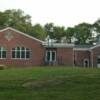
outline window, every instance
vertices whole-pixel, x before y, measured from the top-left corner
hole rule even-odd
[[[21,58],[25,58],[25,49],[26,48],[22,47],[21,54]]]
[[[97,63],[99,63],[100,65],[100,58],[98,57],[97,59]]]
[[[6,58],[6,49],[2,47],[0,47],[0,59]]]
[[[56,55],[56,54],[53,50],[52,55],[52,60],[55,61]]]
[[[29,49],[26,49],[26,58],[30,58],[30,53]]]
[[[46,57],[47,55],[47,61],[50,61],[50,52],[48,50]]]
[[[47,50],[46,53],[46,61],[47,61],[51,62],[56,61],[56,51],[52,50]]]
[[[29,59],[30,57],[30,49],[22,47],[15,47],[17,48],[12,48],[12,58],[19,59]]]

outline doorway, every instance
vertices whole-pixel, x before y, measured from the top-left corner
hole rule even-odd
[[[89,59],[86,58],[86,60],[85,58],[83,62],[84,66],[85,67],[87,67],[85,68],[89,67]]]

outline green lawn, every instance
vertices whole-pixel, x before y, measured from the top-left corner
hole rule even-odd
[[[40,67],[36,68],[37,67],[33,68],[15,69],[10,69],[0,70],[0,100],[100,100],[100,69],[93,69],[77,68],[59,67]]]

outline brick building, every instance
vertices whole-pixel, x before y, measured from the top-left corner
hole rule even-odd
[[[77,46],[73,44],[61,43],[48,43],[35,38],[28,35],[15,29],[9,27],[1,30],[0,31],[0,65],[15,66],[23,66],[21,67],[28,66],[36,66],[53,65],[64,65],[73,66],[90,67],[100,67],[100,44],[98,44],[94,46]]]

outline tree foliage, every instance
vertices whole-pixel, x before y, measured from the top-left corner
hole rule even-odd
[[[64,27],[56,26],[53,28],[54,38],[56,38],[58,41],[61,40],[61,37],[65,36],[65,28]]]
[[[68,43],[72,43],[71,42],[72,37],[74,37],[74,28],[70,27],[68,27],[65,31],[65,33],[67,40]]]
[[[28,34],[37,38],[41,39],[45,38],[45,35],[44,28],[39,24],[33,26],[31,22],[31,16],[26,14],[23,14],[25,13],[21,10],[19,9],[17,10],[13,9],[11,10],[7,10],[3,12],[0,12],[0,27],[1,29],[10,26],[8,27],[12,27],[26,33],[27,34]]]
[[[50,38],[54,38],[54,31],[53,33],[54,29],[53,31],[54,25],[53,23],[48,23],[44,25],[44,29],[47,36],[48,36],[49,34]]]
[[[91,29],[91,25],[87,23],[82,23],[77,25],[76,25],[74,29],[74,35],[77,40],[78,44],[85,44],[89,43],[89,42],[92,37]]]
[[[0,29],[2,29],[9,26],[10,27],[12,27],[21,31],[25,33],[35,37],[39,39],[44,40],[48,35],[53,39],[58,39],[56,40],[60,41],[62,37],[66,37],[68,43],[71,43],[72,38],[75,38],[77,41],[75,43],[77,42],[79,44],[90,44],[93,38],[92,35],[92,31],[95,31],[97,34],[98,32],[97,37],[100,35],[100,19],[99,19],[92,24],[86,23],[78,23],[80,24],[73,26],[75,27],[70,27],[66,28],[62,26],[55,26],[54,23],[48,23],[43,26],[39,24],[32,25],[31,20],[31,16],[27,14],[25,14],[22,10],[18,9],[19,10],[13,9],[9,10],[6,10],[3,12],[0,11]]]
[[[38,37],[36,38],[41,39],[43,40],[46,36],[44,28],[39,24],[37,24],[33,26],[32,31],[34,32],[33,36],[34,34],[34,37]]]

